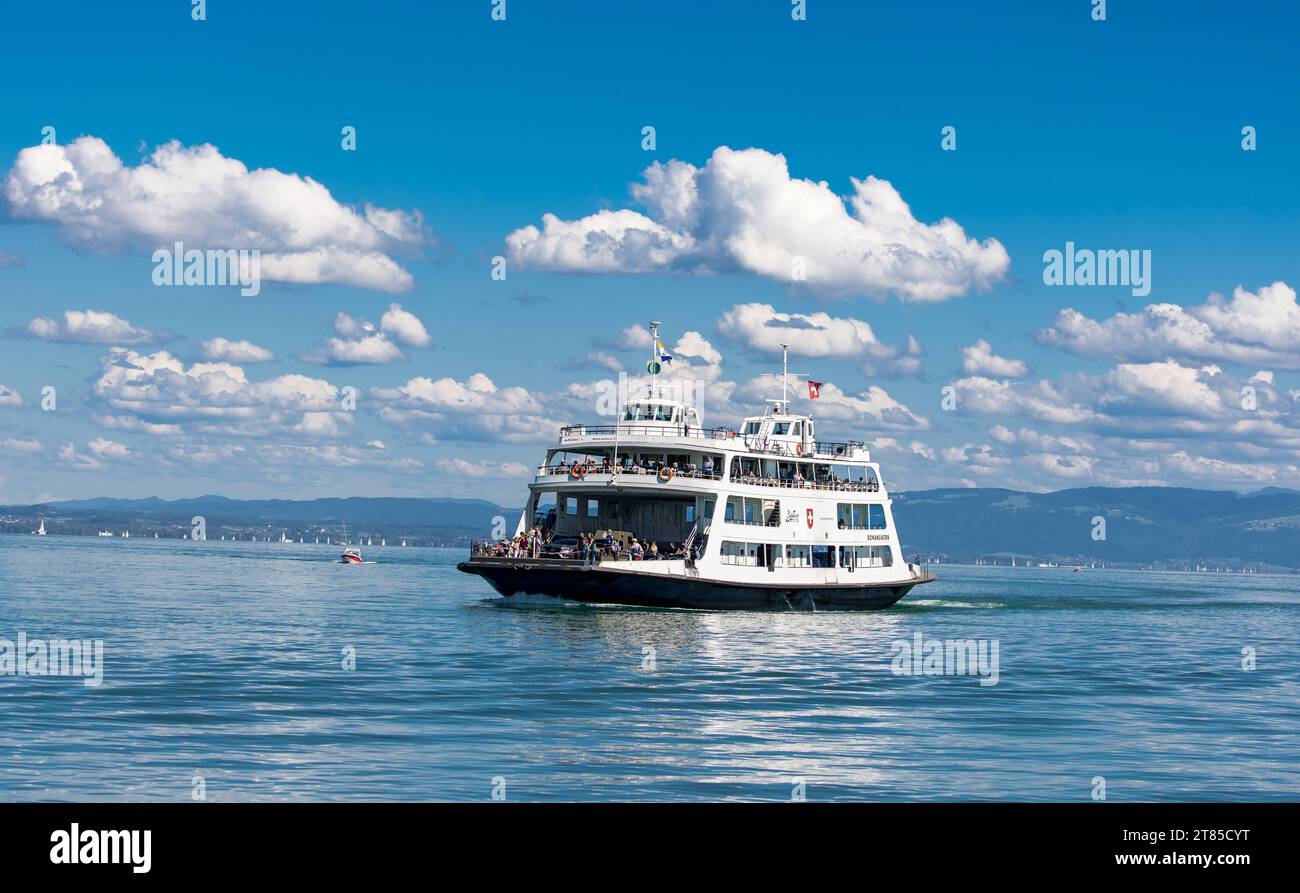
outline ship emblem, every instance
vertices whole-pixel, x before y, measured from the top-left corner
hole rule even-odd
[[[806,510],[806,519],[808,528],[813,528],[814,524],[814,511],[811,507]]]

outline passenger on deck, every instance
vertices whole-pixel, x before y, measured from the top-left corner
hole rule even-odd
[[[645,551],[639,541],[634,536],[629,550],[630,556],[632,560],[642,560]]]
[[[714,465],[712,456],[706,456],[703,467],[704,473],[711,476],[714,470]]]

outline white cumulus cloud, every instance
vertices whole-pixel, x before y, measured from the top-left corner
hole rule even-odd
[[[679,160],[652,164],[630,191],[647,213],[629,209],[600,211],[569,222],[549,213],[543,215],[541,229],[530,224],[509,234],[506,240],[510,263],[525,269],[635,273],[658,272],[749,273],[832,293],[875,294],[892,292],[911,302],[941,301],[990,286],[1004,277],[1011,261],[1002,245],[994,238],[981,242],[967,237],[959,223],[947,218],[932,224],[919,222],[891,183],[869,175],[865,180],[850,178],[854,190],[846,199],[832,191],[827,183],[791,178],[785,156],[753,148],[738,151],[722,146],[701,168]]]
[[[110,312],[90,310],[82,311],[64,311],[62,322],[46,317],[37,317],[28,324],[27,330],[33,337],[48,341],[94,344],[140,344],[156,340],[157,336],[149,330],[135,327],[127,321]]]
[[[306,361],[327,365],[377,365],[403,361],[405,356],[397,345],[420,348],[430,347],[433,342],[422,322],[414,315],[393,302],[382,316],[378,326],[369,321],[355,318],[343,312],[337,314],[334,324],[336,336],[327,340],[313,353],[303,357]]]
[[[1300,311],[1295,290],[1280,280],[1253,293],[1237,286],[1231,300],[1212,293],[1205,305],[1187,307],[1172,303],[1152,304],[1135,313],[1118,313],[1105,320],[1095,320],[1072,308],[1060,310],[1054,326],[1038,333],[1039,342],[1083,356],[1105,356],[1128,360],[1190,359],[1268,365],[1289,369],[1300,369]]]
[[[910,336],[906,347],[889,346],[879,341],[869,323],[859,319],[835,317],[824,312],[804,313],[777,312],[772,305],[761,303],[738,304],[724,312],[718,323],[719,330],[723,336],[769,356],[780,356],[783,344],[788,346],[793,357],[801,358],[854,358],[865,362],[870,374],[915,374],[920,368],[920,345]]]
[[[1000,378],[1013,378],[1026,376],[1029,371],[1026,363],[1022,360],[1010,359],[993,354],[989,341],[980,340],[972,345],[959,347],[963,369],[966,373],[974,375],[985,375]]]
[[[271,351],[245,340],[232,340],[220,336],[199,343],[203,357],[208,360],[247,364],[269,362],[275,359]]]
[[[100,252],[149,251],[181,241],[190,249],[259,249],[262,279],[305,284],[336,283],[392,292],[410,289],[413,278],[390,254],[417,250],[428,239],[420,213],[365,206],[360,210],[338,202],[324,185],[310,178],[269,168],[251,169],[208,144],[187,147],[175,140],[161,145],[135,167],[124,163],[101,138],[85,135],[65,145],[43,144],[21,150],[3,181],[3,194],[14,219],[48,222],[74,247]]]

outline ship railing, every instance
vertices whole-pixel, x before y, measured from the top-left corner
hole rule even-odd
[[[693,426],[665,424],[655,425],[620,424],[595,426],[585,425],[571,425],[560,428],[560,444],[584,440],[601,439],[649,437],[694,438],[712,440],[724,440],[736,437],[736,431],[723,427],[707,429]]]
[[[573,470],[575,463],[562,463],[548,466],[544,465],[538,467],[536,476],[566,476],[577,481],[590,475],[612,475],[616,473],[622,475],[656,476],[660,468],[648,468],[640,466],[623,466],[616,471],[614,466],[599,462],[591,463],[576,463],[583,471],[575,475]],[[719,472],[708,472],[697,469],[673,469],[673,476],[701,480],[720,480],[722,476]]]
[[[858,441],[847,441],[843,442],[829,441],[814,441],[814,455],[821,456],[853,458],[860,452],[865,452],[865,444]]]
[[[471,558],[488,559],[522,559],[552,561],[561,561],[588,566],[598,565],[606,561],[626,561],[683,560],[690,558],[690,547],[684,546],[671,553],[666,549],[656,553],[644,549],[638,554],[625,547],[615,551],[598,541],[590,555],[581,551],[567,558],[557,555],[531,552],[524,546],[517,554],[513,538],[504,538],[500,540],[471,541],[470,552]]]
[[[729,479],[734,483],[765,487],[792,489],[803,489],[842,492],[863,492],[874,493],[881,491],[881,484],[876,480],[858,481],[800,481],[789,479],[768,478],[755,475],[733,475]]]
[[[865,444],[860,441],[813,441],[810,449],[802,448],[802,444],[751,435],[740,435],[733,429],[724,427],[704,428],[671,424],[645,425],[622,423],[615,425],[569,425],[561,428],[559,441],[561,445],[592,440],[612,441],[618,438],[660,437],[669,438],[686,438],[719,441],[738,439],[748,451],[798,459],[821,458],[857,458],[866,454]]]

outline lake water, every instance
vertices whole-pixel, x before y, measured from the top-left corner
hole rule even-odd
[[[892,610],[874,613],[718,613],[505,603],[479,579],[455,571],[461,550],[369,548],[363,567],[336,564],[337,547],[0,535],[0,639],[103,639],[103,682],[95,688],[69,677],[0,676],[0,800],[188,800],[201,777],[207,800],[489,800],[495,788],[510,800],[788,800],[801,789],[808,800],[1089,800],[1100,776],[1110,800],[1300,800],[1300,577],[946,566]],[[998,644],[998,684],[969,675],[897,675],[891,668],[899,643],[919,634],[926,640],[976,639]],[[1253,649],[1254,670],[1243,669],[1243,649]]]

